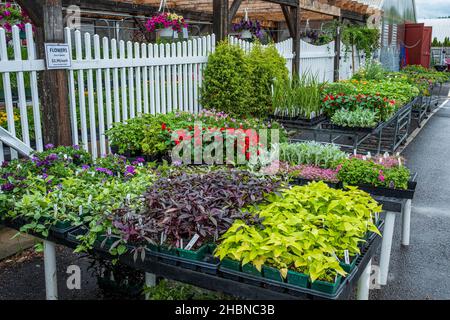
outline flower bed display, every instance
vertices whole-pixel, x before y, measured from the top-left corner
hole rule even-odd
[[[191,145],[192,157],[195,157],[195,151],[199,150],[198,154],[203,155],[205,149],[214,142],[221,142],[226,148],[226,142],[230,143],[245,160],[249,160],[252,153],[258,152],[254,148],[263,147],[259,143],[260,129],[279,129],[279,135],[280,141],[287,141],[286,132],[277,122],[268,122],[252,118],[248,119],[237,119],[222,112],[204,110],[197,114],[184,112],[153,115],[147,115],[129,120],[127,123],[117,123],[106,133],[110,142],[118,153],[124,155],[132,157],[142,157],[150,161],[157,160],[170,159],[170,152],[181,143]],[[271,142],[270,130],[267,130],[267,144]],[[222,154],[227,154],[225,149]]]

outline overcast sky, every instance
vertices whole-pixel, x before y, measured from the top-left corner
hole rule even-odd
[[[416,0],[417,14],[417,19],[428,18],[435,18],[443,16],[450,16],[450,0]]]

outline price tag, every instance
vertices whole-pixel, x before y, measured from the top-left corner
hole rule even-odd
[[[344,256],[345,264],[350,264],[350,262],[349,251],[347,250],[344,251]]]
[[[198,234],[195,234],[191,240],[189,242],[184,249],[186,250],[190,250],[193,247],[200,237]]]

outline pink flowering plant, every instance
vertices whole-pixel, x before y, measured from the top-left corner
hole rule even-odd
[[[171,28],[175,31],[180,32],[187,26],[183,17],[174,13],[164,12],[166,13],[161,13],[148,19],[146,23],[146,27],[149,32],[153,32],[159,29]]]
[[[17,5],[13,5],[9,2],[5,3],[7,4],[0,5],[0,27],[4,28],[8,35],[12,32],[12,26],[17,25],[21,31],[25,31],[25,23],[32,23],[26,11],[22,9]]]
[[[398,189],[407,189],[410,176],[410,170],[404,166],[400,166],[397,161],[397,166],[385,166],[372,160],[362,159],[354,156],[353,158],[344,160],[337,168],[337,178],[345,184],[352,185],[368,185]]]

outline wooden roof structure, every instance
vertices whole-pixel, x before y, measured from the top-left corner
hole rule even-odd
[[[380,9],[370,6],[364,2],[368,0],[296,0],[302,13],[301,20],[330,20],[341,15],[346,12],[350,12],[357,15],[364,16],[377,13]],[[252,0],[228,1],[228,9],[231,13],[235,12],[235,18],[239,19],[245,16],[245,9],[248,9],[248,13],[250,18],[262,21],[281,22],[286,21],[280,4],[291,2],[289,1],[274,1]],[[213,14],[213,0],[167,0],[166,3],[169,10],[177,12],[181,10],[198,11],[207,14]],[[136,0],[135,2],[139,4],[144,4],[152,6],[160,6],[160,0]],[[127,0],[121,0],[127,2]]]

